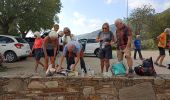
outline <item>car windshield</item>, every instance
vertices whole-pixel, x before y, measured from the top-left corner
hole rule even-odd
[[[15,39],[20,43],[27,43],[27,41],[21,38],[16,37]]]

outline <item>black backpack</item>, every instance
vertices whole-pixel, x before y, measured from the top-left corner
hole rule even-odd
[[[137,75],[144,76],[155,76],[156,74],[156,72],[153,65],[152,57],[151,57],[148,59],[143,60],[143,64],[136,67],[134,69]]]

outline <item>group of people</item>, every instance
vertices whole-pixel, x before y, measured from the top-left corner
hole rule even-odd
[[[52,29],[50,33],[43,39],[41,38],[40,33],[41,32],[35,32],[35,37],[36,37],[34,45],[32,49],[35,53],[35,57],[36,61],[35,70],[37,73],[37,68],[39,64],[46,70],[48,70],[49,63],[48,63],[50,58],[50,62],[51,66],[57,70],[55,71],[59,71],[63,69],[63,62],[66,58],[67,70],[75,70],[78,63],[80,60],[81,69],[83,69],[86,74],[87,72],[86,68],[85,64],[86,65],[83,58],[84,56],[84,50],[81,44],[77,41],[75,41],[74,36],[71,32],[69,28],[67,27],[64,28],[63,31],[58,32],[59,26],[58,24],[55,24]],[[108,23],[104,23],[102,26],[102,31],[99,32],[96,38],[96,41],[100,43],[99,57],[100,61],[101,71],[104,75],[110,74],[108,73],[110,66],[110,59],[112,59],[112,45],[116,44],[117,53],[117,57],[119,62],[123,61],[123,58],[125,58],[128,66],[127,75],[133,75],[133,61],[131,57],[131,52],[132,36],[132,32],[131,28],[124,23],[121,19],[117,19],[115,22],[116,29],[115,36],[110,30],[110,28]],[[163,33],[159,36],[158,37],[159,42],[158,46],[160,53],[160,55],[154,64],[158,64],[158,60],[160,59],[160,61],[159,65],[163,67],[162,63],[163,59],[165,56],[165,52],[164,48],[166,44],[165,39],[166,41],[166,35],[168,34],[170,35],[170,28],[166,28],[164,33]],[[136,52],[140,53],[139,54],[140,59],[143,60],[143,58],[141,52],[141,42],[138,35],[137,35],[135,40],[134,43],[135,50],[134,55],[134,59],[136,59]],[[59,60],[58,64],[55,64],[56,57],[59,52],[63,52]],[[40,60],[42,54],[41,53],[43,52],[45,59],[45,64],[41,63]]]

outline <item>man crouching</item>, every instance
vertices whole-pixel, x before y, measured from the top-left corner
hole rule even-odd
[[[64,60],[65,56],[66,57],[67,63],[67,70],[70,70],[75,71],[76,66],[80,59],[84,61],[83,58],[83,52],[81,44],[76,41],[71,41],[67,44],[66,44],[63,50],[63,55],[62,53],[60,64],[57,70],[58,71],[60,71],[62,68],[62,64]],[[86,72],[86,68],[85,67],[81,68],[85,70],[83,71]]]

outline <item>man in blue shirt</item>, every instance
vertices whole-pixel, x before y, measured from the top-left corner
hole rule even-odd
[[[61,58],[60,64],[58,70],[59,70],[62,68],[62,64],[65,57],[66,57],[67,61],[68,61],[67,64],[67,68],[68,70],[72,70],[74,71],[76,67],[76,66],[80,59],[81,66],[83,70],[84,68],[84,72],[87,73],[83,57],[83,52],[81,44],[76,41],[70,41],[70,42],[66,44],[63,50],[63,54]]]
[[[134,54],[134,58],[136,61],[136,53],[138,52],[140,59],[143,60],[143,58],[141,52],[141,44],[140,35],[136,35],[136,39],[134,41],[134,50],[135,48]]]

